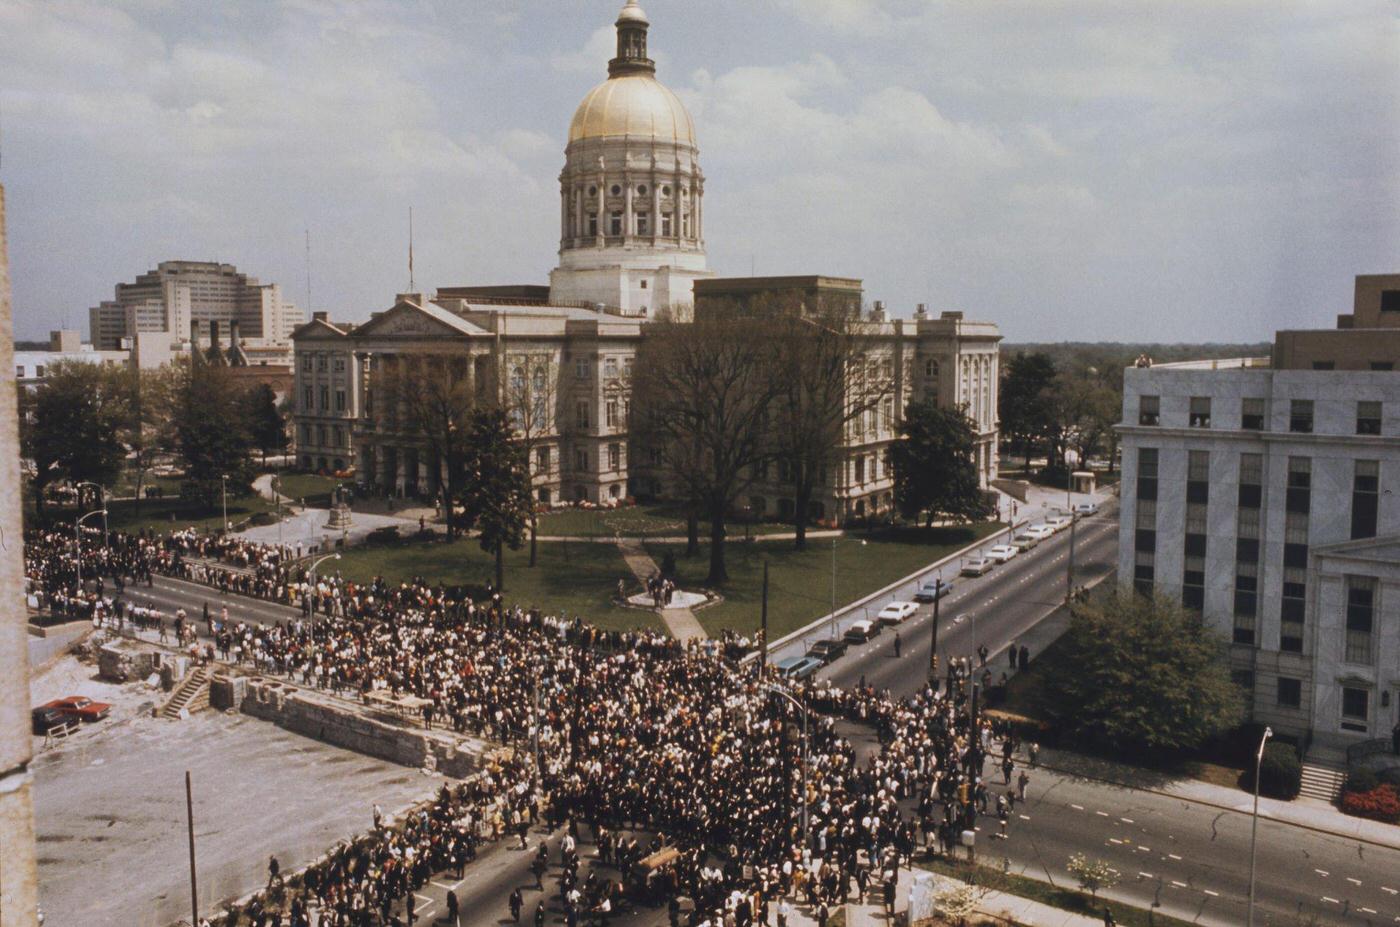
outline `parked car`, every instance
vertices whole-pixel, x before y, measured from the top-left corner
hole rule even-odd
[[[106,718],[110,713],[111,705],[106,703],[98,702],[83,696],[70,696],[45,703],[42,707],[59,711],[82,722],[95,722]]]
[[[789,678],[792,672],[802,661],[806,659],[804,656],[795,656],[784,659],[775,664],[775,668],[779,675],[784,678]]]
[[[1097,503],[1093,502],[1080,502],[1073,505],[1073,512],[1076,517],[1088,517],[1097,514],[1099,508]]]
[[[1045,519],[1045,525],[1056,532],[1069,527],[1073,520],[1072,516],[1063,514],[1051,515]]]
[[[981,576],[990,571],[996,565],[994,561],[985,557],[979,557],[970,559],[964,563],[960,571],[962,575],[969,576]]]
[[[1018,550],[1015,546],[1008,544],[994,546],[987,550],[985,555],[987,559],[993,560],[998,563],[1005,563],[1017,555]]]
[[[1053,536],[1056,530],[1043,523],[1038,523],[1024,528],[1022,533],[1039,541],[1043,541]]]
[[[1023,553],[1033,549],[1038,545],[1040,540],[1026,533],[1022,532],[1015,535],[1009,543],[1018,550]]]
[[[938,582],[934,580],[927,580],[920,585],[913,596],[914,602],[925,603],[930,603],[949,594],[953,588],[953,582]]]
[[[809,647],[806,653],[807,657],[821,660],[825,664],[829,664],[844,655],[848,647],[847,641],[840,638],[829,638],[816,641]]]
[[[77,719],[57,709],[46,707],[32,708],[31,715],[31,721],[33,733],[39,735],[44,735],[54,733],[70,733],[79,729],[82,723]]]
[[[884,607],[877,615],[877,620],[885,624],[896,625],[900,624],[917,613],[917,605],[912,602],[895,601]]]
[[[880,633],[881,625],[877,622],[862,619],[855,622],[844,632],[844,637],[849,643],[862,644]]]
[[[788,678],[796,680],[803,680],[813,675],[823,667],[824,663],[819,659],[811,657],[802,657],[786,674]]]

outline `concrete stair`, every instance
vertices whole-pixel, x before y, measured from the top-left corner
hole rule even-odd
[[[1301,795],[1329,802],[1335,802],[1346,779],[1347,774],[1344,766],[1327,761],[1311,760],[1302,764],[1301,787]]]
[[[193,670],[176,686],[167,702],[163,705],[158,713],[160,717],[172,720],[179,720],[182,710],[190,714],[209,706],[210,676],[208,667],[198,667]]]

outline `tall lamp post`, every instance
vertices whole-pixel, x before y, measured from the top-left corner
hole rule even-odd
[[[940,576],[934,579],[934,607],[932,620],[929,671],[930,686],[936,694],[938,687],[938,661],[937,650],[938,628],[940,609],[940,603],[943,593],[943,584]]]
[[[1267,742],[1272,738],[1273,734],[1271,727],[1266,727],[1261,738],[1256,757],[1256,762],[1253,813],[1251,836],[1251,847],[1249,876],[1248,927],[1254,927],[1256,854],[1258,814],[1260,787],[1260,773],[1262,765],[1262,758]]]
[[[320,564],[329,559],[333,559],[338,560],[342,558],[339,552],[325,555],[314,561],[308,572],[308,596],[314,591],[316,584],[316,571]]]
[[[81,561],[81,526],[83,521],[95,515],[101,514],[105,521],[107,514],[106,508],[98,510],[94,510],[79,516],[75,519],[75,562],[78,591],[81,592],[82,588]]]
[[[76,486],[90,486],[94,487],[98,490],[100,503],[102,505],[104,540],[104,548],[108,546],[107,538],[108,536],[108,531],[105,489],[102,485],[92,481],[82,481]]]
[[[1066,571],[1066,604],[1072,601],[1074,592],[1073,581],[1074,568],[1076,517],[1073,507],[1071,493],[1072,489],[1073,469],[1080,459],[1078,453],[1072,449],[1067,449],[1064,457],[1066,465],[1067,483],[1067,513],[1070,520],[1070,529],[1069,546]]]
[[[221,474],[222,518],[224,531],[229,530],[229,525],[227,513],[227,484],[228,476],[225,474]]]
[[[785,699],[802,714],[802,736],[801,784],[802,792],[802,815],[801,820],[804,848],[807,844],[809,825],[807,780],[808,750],[808,709],[780,687],[770,684],[763,687],[768,691]]]

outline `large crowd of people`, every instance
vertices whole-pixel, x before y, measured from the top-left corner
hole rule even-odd
[[[656,631],[605,632],[582,621],[507,605],[498,595],[478,603],[460,591],[420,581],[353,583],[332,574],[313,583],[277,548],[185,533],[161,537],[110,535],[84,539],[83,589],[77,584],[72,533],[31,534],[25,551],[32,589],[54,603],[67,599],[122,610],[105,591],[161,573],[196,578],[191,565],[252,575],[302,606],[302,619],[261,625],[208,618],[209,647],[221,659],[357,698],[379,691],[424,699],[423,722],[518,744],[517,758],[470,784],[448,790],[403,826],[346,846],[312,872],[302,901],[274,923],[305,924],[305,901],[315,899],[324,925],[390,923],[392,904],[436,871],[459,867],[474,854],[484,820],[503,821],[506,833],[539,817],[548,825],[582,827],[602,846],[603,835],[644,828],[680,854],[651,879],[662,897],[691,899],[691,925],[748,927],[773,900],[796,892],[817,907],[837,904],[865,886],[873,873],[887,881],[923,845],[949,853],[981,815],[997,815],[1002,836],[1025,781],[1012,786],[1014,740],[974,714],[963,684],[899,699],[871,688],[792,683],[735,662],[724,646],[680,642]],[[877,732],[880,748],[862,763],[839,721],[864,723]],[[570,927],[602,901],[574,886],[560,892]]]

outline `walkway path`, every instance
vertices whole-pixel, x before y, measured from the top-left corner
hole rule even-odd
[[[680,607],[656,609],[673,636],[682,641],[707,638],[707,633],[690,608]],[[659,569],[653,558],[646,551],[639,539],[619,539],[615,543],[632,573],[642,583],[659,573]]]

